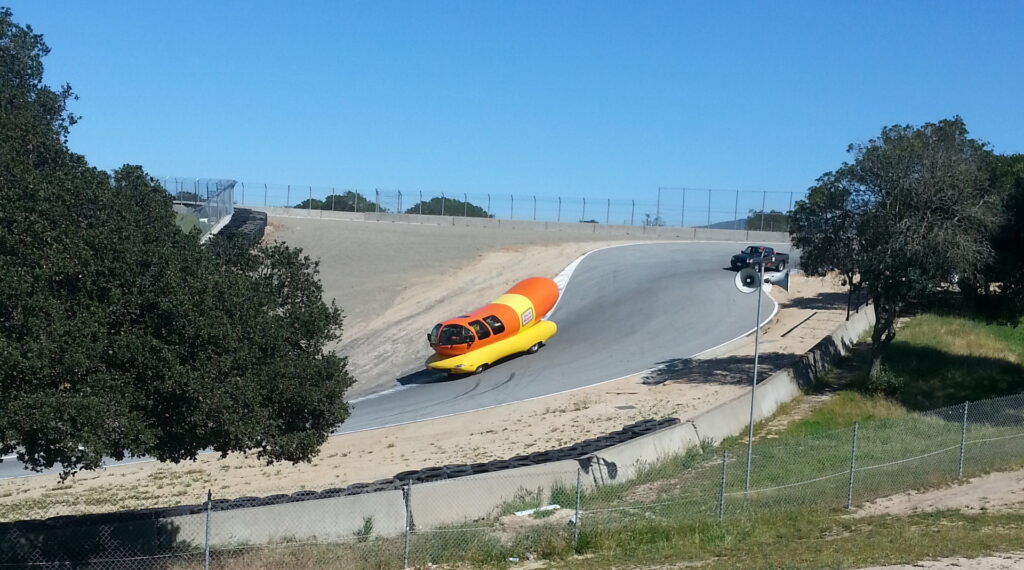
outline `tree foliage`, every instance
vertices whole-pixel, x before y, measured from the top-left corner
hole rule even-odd
[[[351,381],[342,358],[323,350],[341,334],[341,311],[323,302],[316,263],[294,249],[279,244],[249,249],[224,241],[201,247],[197,232],[183,233],[176,225],[170,195],[138,166],[124,166],[112,175],[89,166],[84,158],[67,150],[66,137],[74,118],[65,107],[74,94],[66,87],[58,93],[42,84],[42,57],[48,52],[42,37],[14,23],[9,9],[0,11],[0,220],[0,432],[0,454],[16,453],[27,466],[38,469],[61,465],[65,474],[99,465],[104,457],[149,456],[168,461],[189,460],[205,449],[227,452],[254,450],[268,461],[310,459],[336,424],[348,417],[343,395]]]
[[[411,207],[405,210],[405,214],[442,215],[487,218],[494,218],[493,214],[488,213],[485,209],[470,202],[446,197],[436,197],[415,204]]]
[[[329,195],[322,200],[317,198],[309,198],[294,206],[294,208],[356,212],[372,212],[377,211],[386,213],[390,211],[386,207],[378,206],[375,202],[368,199],[359,192],[351,191],[347,191],[341,194],[333,194]]]
[[[875,356],[871,374],[878,374],[883,349],[895,338],[895,322],[910,302],[925,298],[954,277],[976,280],[992,254],[989,237],[1000,214],[1000,194],[993,190],[988,170],[991,154],[985,144],[969,137],[965,123],[958,117],[920,126],[893,126],[884,128],[878,138],[848,147],[854,160],[823,176],[807,199],[797,204],[791,228],[793,243],[802,250],[802,262],[813,274],[829,270],[856,271],[871,295],[876,321],[871,336]]]
[[[784,231],[789,225],[789,220],[786,213],[775,210],[766,211],[756,210],[750,210],[745,223],[745,229],[752,231]]]

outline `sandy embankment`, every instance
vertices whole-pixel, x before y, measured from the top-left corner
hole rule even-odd
[[[389,477],[398,471],[435,465],[477,462],[552,448],[612,431],[639,419],[670,416],[686,419],[748,390],[751,372],[752,336],[734,343],[717,357],[647,374],[639,374],[571,392],[440,419],[331,437],[311,464],[265,466],[252,456],[236,455],[223,459],[211,454],[180,465],[141,463],[81,474],[65,485],[56,485],[56,476],[42,476],[5,482],[0,504],[38,497],[63,505],[62,512],[109,509],[105,501],[117,499],[117,507],[200,502],[208,487],[219,498],[328,488]],[[325,252],[321,266],[326,293],[347,301],[346,342],[356,374],[373,369],[361,349],[376,355],[400,351],[406,366],[419,367],[427,351],[392,343],[373,348],[371,340],[400,338],[394,331],[410,331],[418,339],[439,314],[456,314],[494,296],[495,292],[530,274],[553,276],[584,251],[615,243],[601,240],[557,244],[558,236],[519,234],[490,236],[488,244],[440,249],[443,241],[459,243],[470,235],[459,228],[287,219],[275,224],[272,234],[313,252]],[[775,290],[783,308],[762,335],[762,375],[810,348],[844,318],[845,298],[831,281],[794,277],[790,294]],[[345,225],[325,230],[312,223]],[[503,243],[519,239],[530,243]]]

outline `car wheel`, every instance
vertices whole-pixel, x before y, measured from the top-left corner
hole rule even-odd
[[[543,345],[542,341],[537,343],[528,348],[526,352],[529,354],[533,354],[539,351],[539,350]]]
[[[488,364],[486,363],[482,363],[484,364],[480,364],[474,371],[473,374],[479,374],[486,370],[488,368]]]

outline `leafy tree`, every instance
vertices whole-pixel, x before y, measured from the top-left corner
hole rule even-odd
[[[173,199],[176,201],[189,202],[200,202],[204,200],[197,194],[190,191],[180,191],[173,195]]]
[[[773,210],[769,211],[751,210],[746,220],[745,229],[752,231],[782,231],[789,226],[789,220],[786,213]]]
[[[838,261],[843,255],[855,258],[854,266],[871,296],[876,319],[872,335],[873,360],[871,374],[876,378],[881,369],[882,353],[895,337],[895,324],[909,302],[926,298],[954,276],[975,280],[991,255],[988,238],[999,215],[999,195],[991,189],[988,162],[991,153],[982,142],[969,138],[965,123],[958,117],[916,127],[899,125],[884,128],[878,138],[848,147],[854,159],[818,181],[836,208],[817,207],[821,215],[845,208],[852,219],[835,222],[804,220],[791,226],[793,242],[805,245],[802,255],[809,255],[817,270],[843,269]],[[841,234],[851,228],[854,238],[844,241],[845,250],[833,251],[834,245],[824,246],[829,231]],[[805,212],[813,207],[801,204]],[[815,239],[816,231],[826,235]]]
[[[440,215],[473,217],[486,218],[494,218],[493,214],[488,213],[485,209],[470,202],[451,198],[434,197],[427,201],[420,202],[405,210],[406,214]]]
[[[849,319],[852,297],[862,286],[859,264],[861,260],[859,253],[861,247],[856,225],[858,218],[852,208],[850,191],[838,180],[835,173],[829,172],[819,178],[816,185],[810,189],[806,198],[797,202],[789,218],[793,246],[801,251],[800,268],[808,275],[823,276],[833,271],[841,272],[848,288],[847,311],[846,319]]]
[[[303,209],[328,209],[324,207],[324,202],[316,198],[309,198],[294,206],[294,208]]]
[[[368,199],[359,192],[351,191],[347,191],[341,194],[336,194],[328,195],[323,201],[322,209],[327,210],[357,212],[369,212],[378,211],[376,203]],[[379,211],[387,213],[389,210],[381,205]]]
[[[280,244],[248,250],[224,241],[210,248],[199,245],[198,232],[184,233],[177,228],[170,195],[138,166],[124,166],[112,175],[89,166],[83,157],[68,151],[65,138],[74,119],[65,106],[73,96],[69,87],[57,92],[42,84],[42,58],[48,51],[42,37],[14,23],[10,9],[0,9],[0,202],[0,372],[0,454],[17,453],[19,460],[35,470],[61,464],[65,476],[83,468],[96,468],[104,457],[148,456],[167,461],[190,459],[206,448],[222,452],[256,450],[267,462],[309,460],[333,428],[349,415],[342,395],[351,382],[343,358],[323,351],[341,332],[340,310],[323,302],[316,264],[299,251]]]
[[[648,227],[662,227],[666,225],[664,220],[659,216],[652,217],[650,213],[645,213],[644,215],[643,226]]]
[[[993,256],[991,263],[985,268],[982,283],[969,285],[965,279],[961,288],[968,295],[981,293],[982,308],[994,319],[1016,325],[1024,314],[1024,258],[1021,253],[1024,249],[1024,154],[993,156],[991,162],[991,177],[993,186],[1001,192],[1005,199],[1002,221],[992,236]]]

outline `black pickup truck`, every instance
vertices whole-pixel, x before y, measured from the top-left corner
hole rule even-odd
[[[738,254],[732,256],[730,264],[733,270],[738,270],[749,266],[759,271],[763,259],[765,271],[783,271],[789,263],[789,255],[787,254],[775,251],[773,248],[765,246],[755,246],[753,245],[746,248]]]

